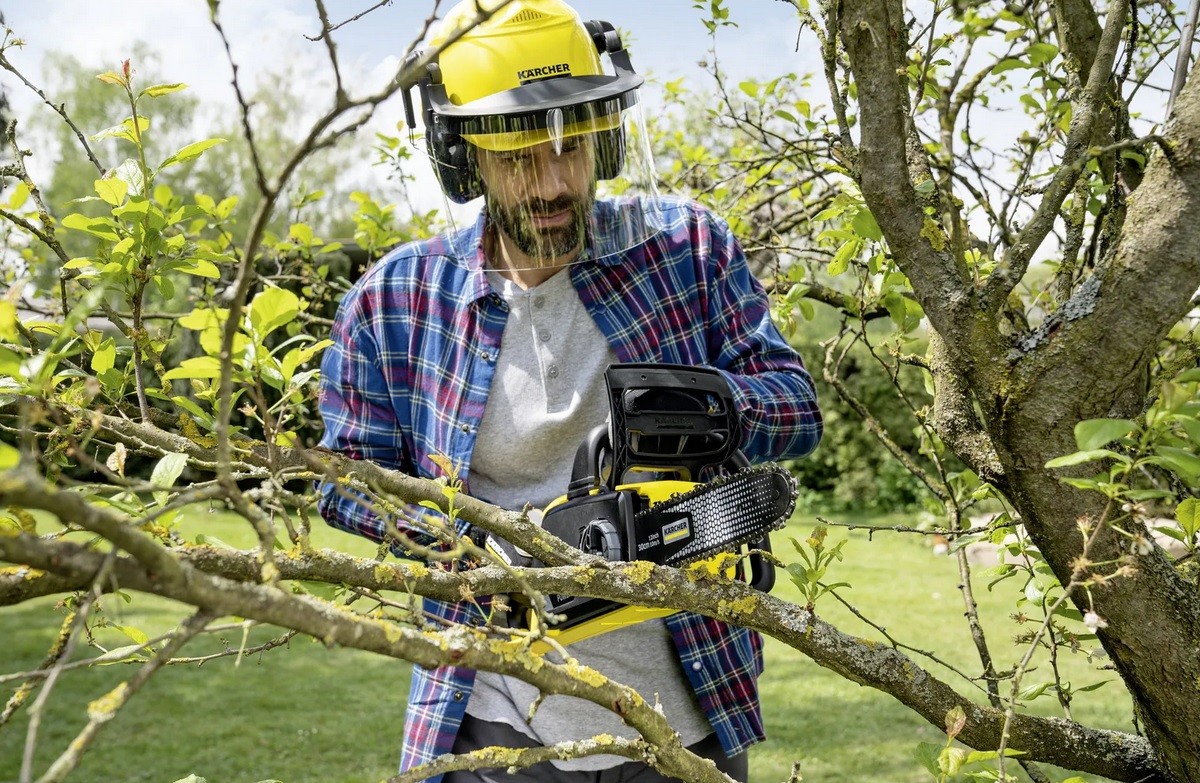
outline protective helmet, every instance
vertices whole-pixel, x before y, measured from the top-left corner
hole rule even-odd
[[[624,158],[624,138],[620,123],[621,111],[635,103],[642,77],[635,73],[614,26],[600,21],[583,22],[575,11],[560,0],[513,0],[495,11],[503,0],[463,0],[450,10],[428,43],[441,51],[418,81],[426,129],[426,142],[444,191],[450,199],[461,204],[482,195],[482,187],[468,143],[490,151],[505,152],[586,133],[596,134],[596,179],[610,179],[620,172]],[[605,74],[600,54],[607,53],[616,73]],[[404,96],[409,127],[415,124],[408,92]],[[479,11],[491,15],[479,22]]]

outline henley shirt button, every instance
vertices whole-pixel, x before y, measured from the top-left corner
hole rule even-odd
[[[691,668],[695,671],[701,671],[703,667],[701,662],[697,661],[692,663]]]
[[[551,365],[547,371],[547,376],[550,378],[557,378],[559,374],[559,371],[556,365]]]
[[[538,309],[542,309],[544,305],[545,301],[544,296],[538,295],[533,300],[534,307]]]
[[[544,342],[548,342],[551,337],[549,330],[544,329],[539,332],[539,338]]]

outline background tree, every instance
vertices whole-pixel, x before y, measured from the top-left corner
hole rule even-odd
[[[1013,774],[1013,748],[1029,776],[1046,780],[1042,762],[1118,780],[1199,780],[1194,683],[1200,682],[1194,549],[1197,526],[1198,437],[1193,309],[1200,276],[1195,173],[1200,81],[1184,84],[1165,128],[1141,129],[1131,100],[1155,86],[1156,66],[1179,44],[1173,7],[1111,3],[1100,15],[1086,2],[904,6],[899,0],[811,7],[796,0],[798,23],[823,53],[828,108],[801,97],[802,77],[717,86],[712,104],[680,103],[687,131],[651,130],[668,158],[663,187],[694,192],[727,214],[776,297],[783,325],[819,318],[836,325],[818,355],[824,380],[916,479],[940,512],[936,532],[958,542],[962,595],[980,666],[952,677],[891,635],[883,646],[843,632],[823,619],[813,604],[830,599],[823,574],[837,557],[818,532],[798,547],[811,567],[788,569],[808,600],[795,605],[703,572],[595,562],[542,533],[523,517],[462,496],[451,464],[441,482],[426,482],[307,448],[295,425],[312,419],[315,364],[325,337],[300,321],[337,290],[261,277],[261,254],[281,251],[318,271],[328,244],[307,224],[270,232],[302,161],[354,129],[414,72],[403,72],[389,89],[356,99],[337,82],[330,102],[275,168],[247,140],[256,193],[237,243],[223,230],[228,194],[193,194],[171,180],[180,167],[220,147],[216,136],[149,154],[142,119],[179,96],[176,84],[143,84],[129,67],[100,76],[132,109],[112,132],[133,165],[106,164],[84,194],[101,211],[55,216],[18,155],[7,169],[2,217],[59,259],[61,320],[17,320],[12,302],[0,303],[4,443],[0,443],[1,559],[0,604],[71,593],[60,640],[9,701],[0,724],[25,704],[35,716],[109,590],[161,594],[196,609],[169,634],[90,661],[140,660],[136,673],[89,708],[90,722],[41,779],[62,779],[112,716],[191,639],[228,614],[292,629],[327,642],[431,665],[448,660],[523,677],[546,692],[578,695],[619,711],[641,738],[437,761],[436,770],[606,752],[646,759],[681,780],[722,779],[679,746],[666,720],[634,692],[573,666],[543,662],[509,629],[432,627],[410,607],[415,594],[446,598],[514,591],[572,593],[690,609],[761,630],[851,680],[879,688],[945,731],[950,742],[926,755],[934,776],[949,780],[968,761],[995,760],[982,774],[1001,780]],[[484,555],[451,533],[459,517],[515,541],[552,567],[527,571],[492,563],[464,571],[350,557],[310,545],[311,481],[325,478],[361,491],[382,511],[402,498],[442,508],[446,562]],[[1023,681],[1036,657],[1096,636],[1135,706],[1133,732],[1113,731],[1031,713]],[[1029,654],[1011,663],[997,660],[977,618],[966,542],[985,538],[1003,544],[1014,557],[987,576],[1019,587],[1015,618]],[[222,504],[254,529],[260,546],[247,552],[182,539],[171,527],[182,510],[201,502]],[[358,193],[355,235],[371,253],[430,227],[398,224],[395,209]],[[161,329],[143,317],[148,290],[202,291],[179,323]],[[1154,524],[1184,545],[1184,556],[1169,555],[1151,536],[1146,520],[1159,511],[1174,517]],[[345,586],[359,602],[348,612],[313,593],[318,582]],[[852,375],[873,366],[895,394],[884,402]],[[722,0],[697,4],[714,33],[731,20]],[[180,358],[166,349],[180,329],[194,333],[200,350]],[[1003,140],[988,109],[1020,113],[1020,127]],[[60,238],[72,231],[87,237],[87,255],[71,256]],[[119,336],[84,325],[100,308]],[[1066,709],[1074,693],[1069,682],[1048,683]],[[338,58],[331,25],[319,2],[330,60]],[[252,135],[257,121],[235,82],[244,120]],[[995,516],[984,528],[972,525],[981,503]],[[953,741],[987,752],[971,757]]]

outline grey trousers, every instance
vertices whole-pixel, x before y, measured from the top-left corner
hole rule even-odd
[[[672,783],[673,779],[665,777],[644,763],[629,761],[607,769],[592,771],[563,771],[546,761],[509,774],[505,769],[483,769],[475,771],[457,771],[446,774],[443,779],[445,783]],[[464,719],[452,749],[454,753],[463,753],[489,746],[521,748],[536,747],[536,742],[506,724],[480,720],[468,714]],[[748,776],[748,759],[745,751],[730,758],[726,756],[715,734],[710,734],[702,740],[688,748],[696,755],[713,760],[717,768],[736,781],[746,783]]]

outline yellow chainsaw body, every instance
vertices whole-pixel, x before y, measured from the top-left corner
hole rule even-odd
[[[615,605],[611,611],[564,629],[548,628],[546,636],[565,646],[605,633],[649,620],[668,616],[677,613],[678,609],[629,605]],[[633,490],[646,500],[650,507],[699,486],[694,482],[670,479],[618,485],[616,491]],[[534,653],[543,654],[551,650],[550,644],[539,640],[533,646]],[[561,496],[549,504],[544,511],[548,511],[566,501],[566,496]],[[731,567],[727,571],[728,578],[734,578],[735,569]],[[527,627],[532,627],[532,615],[527,621]],[[529,615],[534,613],[530,608]],[[714,555],[712,559],[721,555]]]

